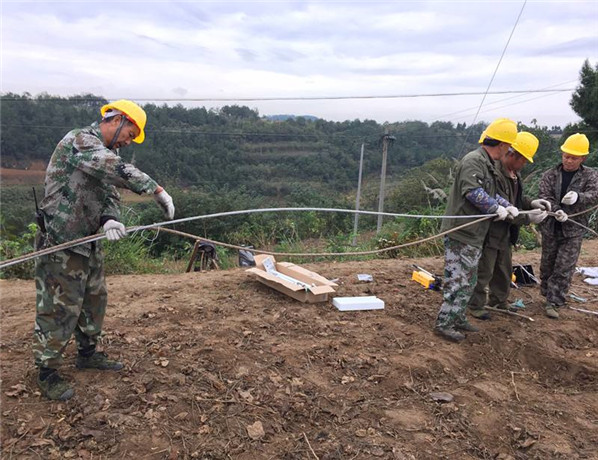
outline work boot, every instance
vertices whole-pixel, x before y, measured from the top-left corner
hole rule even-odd
[[[547,303],[545,309],[546,316],[547,316],[552,319],[559,319],[558,306],[554,305],[555,304]]]
[[[64,401],[69,399],[74,395],[74,391],[70,385],[59,374],[55,369],[47,375],[43,375],[43,371],[38,375],[37,382],[43,396],[51,400],[59,400]]]
[[[440,326],[436,325],[433,331],[438,335],[444,338],[454,342],[459,342],[465,339],[467,337],[458,331],[452,326]]]
[[[480,330],[468,321],[466,320],[456,323],[455,328],[455,329],[470,332],[479,332]]]
[[[107,355],[103,352],[96,352],[91,355],[92,356],[86,357],[79,354],[76,360],[76,367],[80,369],[84,369],[113,370],[117,371],[123,369],[123,364],[118,361],[108,359]]]
[[[483,309],[470,309],[469,312],[471,315],[473,317],[480,320],[491,320],[491,316],[489,312],[487,310]]]
[[[514,307],[507,303],[499,303],[501,304],[497,304],[493,305],[493,308],[495,308],[499,310],[508,311],[516,311],[517,309],[518,308]]]

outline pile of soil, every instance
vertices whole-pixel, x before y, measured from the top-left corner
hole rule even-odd
[[[102,348],[126,365],[122,372],[78,371],[74,368],[75,345],[68,345],[62,373],[75,384],[75,396],[67,402],[51,402],[42,398],[37,389],[30,345],[34,318],[35,293],[33,281],[2,281],[1,370],[2,458],[85,459],[356,459],[598,459],[598,317],[564,308],[558,321],[545,318],[537,285],[512,291],[512,300],[522,299],[534,321],[495,313],[491,321],[474,323],[483,330],[457,345],[434,336],[432,328],[442,297],[410,280],[413,262],[433,272],[442,273],[443,258],[305,264],[307,268],[339,281],[338,296],[374,295],[385,301],[384,311],[338,312],[330,303],[302,304],[260,284],[240,269],[164,276],[109,276],[110,297]],[[570,306],[598,310],[598,288],[585,285],[577,274],[571,291],[589,301]],[[598,241],[585,241],[579,265],[598,266]],[[515,262],[531,264],[538,273],[539,252],[516,253]],[[371,273],[373,283],[358,282],[357,273]]]

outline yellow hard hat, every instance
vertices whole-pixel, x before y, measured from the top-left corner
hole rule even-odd
[[[143,142],[145,138],[144,128],[147,120],[147,116],[144,110],[137,104],[129,100],[121,99],[105,105],[101,108],[102,118],[108,110],[113,109],[119,110],[126,115],[126,117],[138,127],[140,131],[139,135],[132,141],[139,144]]]
[[[519,132],[516,137],[515,142],[511,144],[512,148],[524,157],[531,163],[533,163],[533,158],[537,150],[539,145],[539,141],[536,136],[528,132]]]
[[[568,137],[565,141],[561,147],[561,150],[566,153],[576,156],[584,156],[589,154],[589,139],[583,134],[577,133]]]
[[[505,118],[498,118],[491,123],[483,132],[478,143],[482,143],[485,138],[489,137],[505,143],[511,144],[515,141],[517,133],[517,124],[512,120]]]

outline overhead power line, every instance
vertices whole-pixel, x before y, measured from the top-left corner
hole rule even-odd
[[[478,105],[448,113],[430,118],[430,122],[443,119],[449,117],[467,112],[471,112],[473,110],[478,109]],[[516,95],[501,99],[485,104],[486,107],[493,105],[499,104],[506,101],[523,98],[527,94],[518,94]],[[576,82],[578,80],[569,80],[569,81],[556,84],[541,88],[541,90],[545,90],[556,89],[556,87]],[[510,105],[528,102],[524,99],[519,102],[511,104]],[[548,94],[541,97],[550,96],[554,94]],[[466,115],[457,118],[463,118],[468,115]],[[560,92],[560,89],[557,90]]]
[[[218,98],[211,97],[201,98],[130,98],[139,102],[241,102],[264,101],[299,101],[322,100],[348,100],[381,99],[416,98],[429,97],[445,97],[466,96],[487,95],[543,93],[564,92],[570,92],[575,90],[575,88],[568,88],[564,89],[543,89],[521,90],[484,91],[433,93],[383,95],[331,96],[306,96],[276,97],[240,97]],[[67,102],[79,102],[113,100],[120,99],[116,97],[112,98],[89,98],[72,96],[64,97],[45,97],[41,99],[30,98],[10,97],[2,96],[2,101],[31,101],[38,102],[60,100]]]
[[[511,103],[496,107],[488,107],[489,104],[485,106],[484,110],[480,111],[480,113],[486,113],[491,112],[508,107],[521,104],[527,103],[536,100],[552,96],[555,94],[545,94],[542,95]],[[462,115],[464,116],[451,117],[451,120],[458,120],[470,117],[468,115]]]
[[[521,17],[526,4],[528,0],[524,0],[523,4],[507,41],[504,47],[498,62],[485,92],[475,115],[470,125],[472,127],[475,123],[486,98],[487,94],[494,94],[489,91],[508,47]],[[467,132],[463,145],[460,150],[461,151],[463,150],[466,144],[468,139],[471,132],[471,127]],[[457,152],[458,154],[461,152]]]
[[[163,133],[174,134],[184,134],[188,136],[227,137],[256,137],[287,138],[313,138],[318,142],[326,140],[327,137],[358,140],[361,142],[371,139],[371,143],[376,144],[379,142],[379,134],[357,135],[353,135],[342,133],[333,133],[329,134],[317,133],[306,134],[302,133],[283,133],[261,132],[251,132],[241,131],[237,132],[225,131],[202,131],[190,127],[188,128],[160,128],[156,129],[146,128],[146,135],[150,135]],[[410,131],[404,131],[399,128],[393,131],[393,134],[400,137],[405,136],[411,139],[425,139],[458,138],[462,136],[460,132],[441,134],[429,134],[425,135],[415,134]],[[71,130],[73,126],[61,125],[41,125],[18,123],[2,123],[0,127],[7,128],[67,130]]]

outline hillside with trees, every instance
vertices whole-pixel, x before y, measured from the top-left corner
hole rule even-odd
[[[385,211],[442,214],[455,163],[465,153],[475,147],[486,122],[470,125],[439,121],[430,123],[414,120],[380,124],[372,120],[356,120],[340,122],[290,115],[267,117],[248,107],[231,105],[215,109],[149,104],[142,105],[148,115],[145,143],[122,149],[121,155],[168,188],[175,200],[178,218],[243,209],[271,207],[322,207],[353,208],[355,204],[361,144],[365,146],[361,209],[377,210],[382,156],[381,137],[386,132],[396,139],[388,148]],[[107,102],[103,97],[90,94],[68,97],[8,93],[1,96],[1,168],[24,168],[47,163],[57,143],[71,129],[88,125],[99,118],[100,107]],[[176,229],[201,236],[238,243],[289,248],[308,239],[319,239],[324,246],[343,251],[352,237],[353,217],[347,214],[296,213],[242,216],[181,224]],[[583,121],[563,127],[519,124],[519,129],[533,132],[541,141],[533,163],[525,167],[523,174],[527,192],[534,196],[542,172],[560,161],[559,147],[566,137],[576,131],[588,134],[593,150],[586,164],[592,166],[598,165],[597,147],[598,65],[593,68],[587,60],[580,70],[580,83],[572,96],[571,105]],[[34,206],[30,187],[9,187],[2,183],[2,208],[0,224],[3,241],[22,238],[33,219]],[[435,231],[437,224],[427,220],[414,222],[386,219],[387,224],[379,237],[365,242],[365,248],[378,247],[416,238]],[[143,202],[125,203],[126,225],[147,224],[162,220],[153,203]],[[187,254],[190,244],[170,235],[161,234],[152,240],[150,256]],[[359,232],[366,232],[376,227],[374,217],[362,217]],[[43,195],[42,185],[37,184],[38,197]],[[435,245],[428,252],[434,254],[441,249]],[[2,258],[10,255],[3,249]]]

